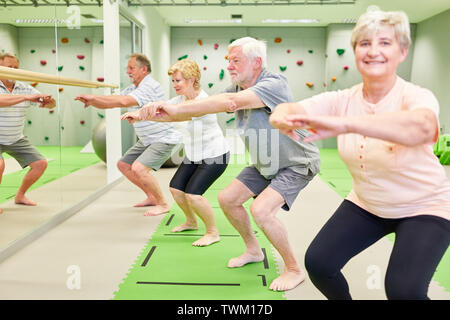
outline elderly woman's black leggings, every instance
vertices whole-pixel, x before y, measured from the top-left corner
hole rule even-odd
[[[348,285],[341,271],[345,264],[353,257],[389,233],[395,232],[395,240],[385,277],[385,290],[388,299],[428,299],[427,293],[429,284],[438,264],[448,248],[450,239],[450,221],[436,216],[426,215],[397,219],[386,219],[378,217],[361,208],[348,200],[344,200],[334,214],[324,226],[311,243],[305,255],[305,266],[312,282],[328,299],[351,299]]]

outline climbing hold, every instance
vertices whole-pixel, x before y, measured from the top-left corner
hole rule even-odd
[[[33,49],[29,51],[32,53],[33,53],[37,52]]]
[[[348,64],[347,66],[346,64],[343,68],[345,69],[343,70],[348,70],[349,68]]]
[[[45,66],[47,64],[46,60],[40,60],[40,64],[43,66]]]
[[[204,45],[203,44],[202,40],[200,39],[197,40],[197,41],[200,46]]]
[[[233,117],[227,120],[226,121],[227,124],[235,120],[235,117]]]
[[[100,40],[99,44],[100,42],[100,44],[104,44],[104,40]]]
[[[308,82],[304,83],[310,88],[311,88],[315,85],[312,83]]]
[[[222,80],[224,76],[224,71],[222,68],[221,71],[219,75],[219,78]]]
[[[288,54],[292,52],[291,51],[290,49],[287,49],[287,52]]]
[[[206,66],[202,68],[204,69],[202,70],[205,70],[206,72],[207,68]]]
[[[39,82],[34,82],[30,83],[31,86],[35,87],[38,83]]]
[[[63,67],[64,66],[58,66],[57,70],[58,68],[58,71],[62,71]]]
[[[341,56],[343,53],[344,55],[345,49],[337,49],[336,51],[339,56]]]
[[[61,39],[61,42],[66,44],[67,43],[69,42],[68,38],[65,37]]]
[[[310,49],[307,51],[311,54],[314,52],[312,51],[314,50]]]
[[[326,82],[323,82],[323,87],[326,87],[327,86]]]
[[[81,125],[84,125],[85,123],[84,119],[83,121],[82,119],[80,122]]]
[[[337,78],[336,77],[332,77],[331,79],[333,82],[337,80]]]
[[[280,69],[283,73],[287,68],[287,66],[279,66]]]
[[[62,92],[64,89],[65,88],[59,87],[58,90],[60,92]]]
[[[29,120],[26,122],[31,125],[33,123],[31,122],[33,121]]]
[[[86,43],[90,43],[90,40],[88,38],[84,38],[84,42]]]
[[[83,55],[77,55],[77,57],[78,59],[82,60],[86,57]]]
[[[97,113],[97,114],[100,118],[104,118],[104,115],[100,113]]]
[[[224,56],[225,60],[229,61],[228,60],[228,55],[226,55]]]
[[[217,50],[219,46],[216,42],[214,45],[214,49]]]
[[[208,83],[208,87],[211,88],[213,85],[213,83]]]
[[[54,49],[52,49],[52,53],[56,53],[56,50]]]
[[[102,77],[98,77],[97,80],[99,82],[104,82],[104,78]]]
[[[61,130],[64,130],[64,126],[61,126]]]
[[[83,66],[79,66],[79,69],[82,71],[86,70],[85,69],[85,67]]]
[[[323,55],[325,56],[323,57],[328,58],[328,55],[326,54]]]
[[[50,114],[54,113],[54,110],[52,109],[50,110],[49,111]]]
[[[298,66],[300,66],[304,63],[303,62],[302,60],[298,60],[297,63]]]
[[[182,60],[187,58],[188,57],[187,53],[186,55],[179,57],[178,60]]]
[[[48,141],[49,139],[49,137],[47,135],[44,139],[46,140],[44,141]]]
[[[235,41],[237,39],[231,39],[229,43],[231,43]]]
[[[282,38],[278,37],[277,36],[274,40],[275,43],[281,43],[282,42]]]
[[[208,59],[207,55],[203,55],[203,59],[205,60]]]

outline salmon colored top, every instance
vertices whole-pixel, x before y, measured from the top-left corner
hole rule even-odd
[[[346,165],[353,178],[353,188],[346,198],[362,208],[382,218],[401,218],[422,215],[434,215],[450,220],[450,182],[443,167],[433,152],[431,143],[410,147],[357,134],[344,134],[337,137],[339,155]],[[360,116],[423,108],[432,109],[438,120],[439,108],[438,101],[430,91],[397,77],[395,85],[383,99],[374,105],[364,100],[362,90],[362,83],[348,89],[323,93],[299,102],[309,115],[352,116]],[[437,130],[435,140],[439,135]]]

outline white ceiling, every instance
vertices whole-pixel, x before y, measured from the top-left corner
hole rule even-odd
[[[166,21],[170,26],[185,26],[190,25],[205,26],[205,23],[191,24],[186,24],[185,19],[197,20],[204,19],[230,19],[232,14],[243,14],[243,20],[241,26],[287,26],[286,24],[273,24],[261,23],[265,19],[317,19],[321,22],[312,24],[289,24],[288,26],[325,26],[331,23],[342,23],[344,19],[358,18],[371,5],[376,5],[385,11],[402,10],[406,12],[412,23],[419,22],[446,10],[450,9],[450,0],[354,0],[355,4],[325,5],[270,5],[248,6],[204,6],[180,7],[172,6],[156,7],[158,12]],[[227,25],[240,26],[237,24],[225,24],[216,23],[208,25],[222,26]],[[255,0],[245,0],[248,2],[255,2]]]
[[[256,26],[325,26],[331,23],[342,23],[344,19],[357,19],[371,5],[376,5],[385,11],[396,10],[402,10],[407,13],[412,23],[416,23],[442,12],[450,9],[450,0],[341,0],[341,2],[354,2],[354,4],[311,4],[312,1],[319,2],[321,0],[309,0],[310,4],[284,5],[290,1],[300,3],[308,2],[308,0],[131,0],[130,1],[143,3],[142,10],[155,9],[164,19],[169,26],[239,26],[243,27]],[[66,19],[71,14],[66,11],[67,7],[61,6],[48,6],[30,7],[12,6],[0,7],[0,23],[7,23],[19,26],[29,26],[38,24],[16,24],[15,19]],[[261,23],[265,19],[318,19],[320,23],[306,24],[301,23],[285,24],[273,24]],[[184,20],[230,20],[232,14],[242,14],[242,24],[220,23],[197,23],[187,24]],[[96,5],[80,6],[82,15],[88,13],[98,18],[102,19],[102,7]],[[169,6],[148,6],[144,4],[156,4],[157,2],[164,3],[170,2],[176,4]],[[90,19],[82,18],[81,22],[82,26],[95,25]],[[69,0],[74,3],[81,2],[95,4],[97,0]],[[220,6],[219,1],[225,1],[229,3],[241,3],[241,5],[232,5]],[[188,3],[193,2],[193,6],[181,6],[182,3]],[[330,2],[339,2],[339,0],[323,0],[323,3]],[[25,0],[4,0],[18,3]],[[49,2],[53,0],[37,0]],[[47,22],[48,26],[55,25]]]

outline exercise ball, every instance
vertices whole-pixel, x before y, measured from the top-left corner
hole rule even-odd
[[[175,150],[172,155],[162,166],[162,168],[171,168],[176,167],[180,165],[184,158],[184,149],[182,143],[175,148]]]
[[[105,119],[102,119],[95,127],[93,130],[92,139],[91,137],[92,143],[92,145],[96,154],[102,161],[106,163],[106,123]]]

